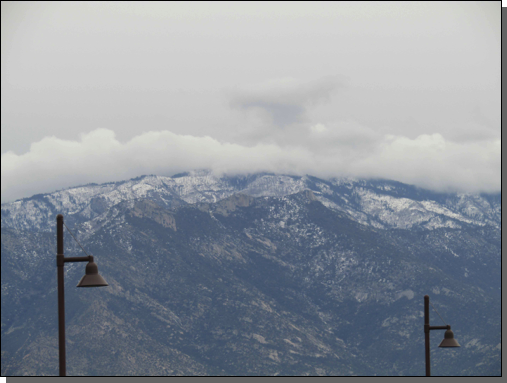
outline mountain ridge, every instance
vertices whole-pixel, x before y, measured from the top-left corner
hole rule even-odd
[[[347,212],[358,222],[382,228],[421,226],[428,228],[446,226],[459,226],[460,222],[481,225],[485,224],[501,227],[501,194],[486,195],[480,194],[437,193],[392,181],[373,181],[350,179],[336,179],[324,180],[310,176],[291,176],[262,173],[245,176],[229,176],[215,177],[212,172],[201,171],[193,173],[182,173],[174,177],[167,177],[150,175],[137,177],[130,180],[97,185],[93,184],[71,188],[52,193],[38,194],[30,198],[2,204],[2,227],[10,227],[39,230],[50,230],[52,217],[57,210],[66,215],[70,223],[80,223],[95,217],[121,201],[139,198],[153,199],[163,208],[185,203],[214,202],[236,193],[241,193],[254,196],[275,196],[288,195],[303,190],[312,190],[318,199],[332,209]],[[378,214],[383,209],[383,215]]]

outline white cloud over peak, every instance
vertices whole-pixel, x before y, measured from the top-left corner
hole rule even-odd
[[[211,137],[175,134],[167,130],[145,132],[124,143],[119,142],[112,130],[98,129],[80,136],[79,141],[65,140],[52,136],[32,144],[29,151],[20,155],[10,152],[2,154],[1,163],[2,202],[90,182],[105,182],[122,180],[145,174],[169,175],[198,168],[208,168],[218,173],[232,174],[265,171],[302,175],[307,174],[323,177],[353,176],[364,177],[383,177],[438,190],[452,190],[470,192],[495,192],[500,190],[501,141],[459,142],[447,141],[441,134],[421,135],[414,139],[391,135],[381,136],[366,128],[352,130],[353,123],[344,126],[331,128],[318,124],[306,128],[306,136],[302,135],[299,142],[284,145],[259,143],[255,147],[219,141]],[[350,146],[354,140],[353,151]]]

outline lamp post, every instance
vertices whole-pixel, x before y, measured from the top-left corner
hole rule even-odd
[[[460,347],[459,343],[454,339],[454,335],[452,331],[450,325],[440,326],[430,326],[429,321],[429,296],[425,294],[424,299],[424,314],[425,318],[424,322],[425,342],[425,350],[426,372],[426,376],[431,376],[430,365],[430,330],[446,330],[444,338],[438,347]]]
[[[57,255],[56,255],[58,279],[58,311],[59,333],[59,366],[60,376],[66,376],[66,360],[65,337],[65,313],[64,290],[64,264],[67,262],[89,262],[86,267],[85,275],[81,279],[76,287],[91,287],[108,286],[107,282],[98,274],[98,269],[91,255],[84,257],[64,257],[63,234],[63,227],[64,223],[62,214],[58,214],[56,218],[57,220]]]

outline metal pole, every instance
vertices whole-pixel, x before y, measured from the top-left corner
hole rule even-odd
[[[425,294],[424,299],[424,320],[425,342],[425,352],[426,372],[426,376],[431,376],[430,367],[430,336],[429,313],[429,296]]]
[[[430,296],[425,294],[424,299],[424,343],[426,347],[426,376],[431,376],[430,355]]]
[[[58,283],[58,311],[59,333],[59,368],[60,376],[66,376],[66,360],[65,337],[65,319],[64,284],[64,257],[63,234],[63,215],[59,214],[57,217],[57,261]]]

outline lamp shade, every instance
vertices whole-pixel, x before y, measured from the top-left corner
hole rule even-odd
[[[98,274],[98,268],[95,262],[92,261],[87,264],[86,268],[86,272],[77,285],[77,287],[93,287],[108,286],[108,284],[103,277]]]
[[[452,331],[449,329],[450,330],[446,330],[444,337],[444,338],[440,344],[439,347],[460,347],[460,344],[454,339],[454,335]]]

